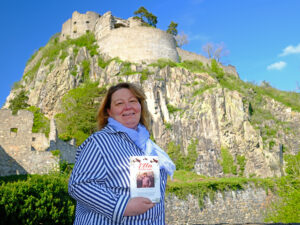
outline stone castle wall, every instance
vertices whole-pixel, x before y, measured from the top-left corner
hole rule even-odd
[[[65,40],[67,37],[72,38],[77,38],[84,34],[88,31],[93,31],[98,18],[101,16],[97,13],[89,11],[84,14],[80,14],[80,13],[76,11],[72,13],[72,17],[63,24],[61,34],[60,40]]]
[[[168,34],[161,30],[149,27],[136,26],[131,28],[123,27],[117,29],[111,30],[111,32],[105,36],[98,40],[99,46],[101,53],[105,53],[111,57],[118,57],[123,60],[126,60],[132,62],[155,62],[160,58],[164,58],[169,59],[178,63],[179,59],[176,49],[176,44],[175,40],[172,35]]]
[[[101,52],[112,58],[117,57],[125,61],[138,62],[154,62],[161,58],[165,58],[176,62],[180,61],[178,55],[176,48],[176,42],[173,36],[159,29],[141,26],[141,22],[132,18],[125,20],[112,16],[111,12],[107,12],[102,16],[96,13],[88,12],[85,14],[81,14],[75,11],[70,19],[63,24],[61,33],[60,40],[64,40],[68,37],[72,38],[76,38],[84,34],[88,31],[94,32]]]
[[[271,192],[266,193],[265,189],[248,187],[246,189],[233,191],[217,192],[212,200],[208,197],[205,197],[203,207],[199,207],[198,199],[191,195],[188,196],[186,200],[181,200],[176,196],[171,194],[166,197],[166,224],[178,225],[187,224],[259,224],[264,223],[264,219],[268,205],[273,198],[273,196]]]

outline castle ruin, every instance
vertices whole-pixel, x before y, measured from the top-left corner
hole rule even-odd
[[[0,112],[0,176],[3,176],[19,174],[45,174],[58,168],[60,160],[64,160],[74,164],[75,159],[76,147],[60,140],[57,137],[56,129],[54,120],[51,120],[49,138],[43,133],[32,133],[32,129],[34,116],[32,112],[24,110],[19,110],[17,115],[13,115],[10,109],[1,109]],[[54,156],[51,152],[51,150],[60,150],[60,158]]]
[[[72,17],[63,24],[60,39],[61,41],[70,38],[75,38],[79,37],[87,32],[94,32],[101,53],[112,58],[119,57],[121,60],[140,63],[145,62],[149,63],[156,61],[160,58],[164,58],[169,59],[175,62],[179,62],[179,56],[176,49],[176,42],[173,36],[157,28],[142,26],[142,22],[132,17],[126,20],[115,17],[109,12],[108,12],[101,16],[94,12],[88,12],[85,14],[81,14],[76,11],[72,14]]]

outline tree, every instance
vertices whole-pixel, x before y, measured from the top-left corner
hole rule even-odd
[[[216,44],[209,42],[202,46],[202,50],[206,53],[209,59],[214,59],[218,62],[220,62],[221,58],[228,55],[229,53],[229,52],[226,48],[223,42],[219,43],[220,44]]]
[[[176,36],[178,33],[177,28],[178,24],[172,21],[171,20],[170,26],[169,24],[168,28],[166,32],[173,35],[174,36]]]
[[[177,34],[175,37],[176,43],[177,41],[177,46],[180,47],[181,47],[189,42],[188,37],[184,32],[180,32],[180,34]]]
[[[149,24],[151,26],[156,27],[157,21],[157,17],[151,13],[149,12],[148,11],[148,10],[142,6],[138,9],[138,10],[134,12],[134,16],[135,15],[139,18],[144,22]]]

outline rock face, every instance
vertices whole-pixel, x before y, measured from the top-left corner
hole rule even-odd
[[[155,141],[166,150],[170,141],[180,146],[182,153],[187,154],[192,141],[196,143],[197,158],[194,167],[196,173],[211,176],[225,176],[221,163],[221,149],[227,149],[236,164],[239,156],[245,157],[244,175],[265,177],[281,175],[283,164],[279,148],[280,144],[286,145],[292,154],[299,152],[300,114],[283,105],[267,97],[264,97],[264,107],[270,111],[276,120],[283,124],[288,124],[292,132],[278,132],[274,139],[272,147],[266,145],[268,140],[264,140],[260,131],[250,121],[249,107],[243,94],[223,87],[216,78],[207,72],[200,72],[194,73],[184,68],[167,66],[162,68],[146,63],[161,58],[171,59],[176,62],[179,55],[182,59],[191,60],[199,60],[205,65],[210,65],[210,60],[202,56],[175,48],[173,37],[160,30],[146,27],[141,27],[137,21],[132,19],[124,20],[112,16],[110,11],[102,16],[90,12],[84,15],[75,12],[72,18],[64,24],[60,38],[62,42],[66,37],[75,38],[89,30],[94,33],[99,46],[98,51],[101,56],[97,55],[91,56],[86,47],[75,47],[71,45],[66,49],[67,57],[61,57],[62,51],[52,62],[47,64],[41,50],[25,68],[24,75],[20,83],[28,94],[28,104],[41,108],[42,112],[50,118],[60,112],[61,99],[67,92],[84,82],[86,70],[83,65],[83,61],[88,63],[88,76],[90,80],[99,82],[99,87],[112,85],[122,81],[138,83],[142,86],[146,93],[148,106],[152,116],[152,131]],[[99,58],[104,56],[110,58],[118,56],[122,59],[134,62],[127,68],[128,64],[119,60],[113,60],[104,68],[99,67],[98,62]],[[239,79],[234,67],[220,65],[223,69],[226,75]],[[9,108],[9,101],[17,95],[20,89],[14,89],[8,97],[4,108]],[[38,62],[41,62],[32,80],[26,74],[34,69]],[[131,69],[130,75],[124,75],[124,69]],[[134,47],[133,35],[137,43],[138,49]],[[137,53],[139,48],[143,53]],[[264,123],[272,123],[271,120]]]

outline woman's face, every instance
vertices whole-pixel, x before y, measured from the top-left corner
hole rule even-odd
[[[136,128],[139,123],[141,116],[141,106],[138,100],[134,94],[128,89],[126,88],[122,88],[113,93],[111,97],[111,102],[110,109],[107,109],[109,116],[113,118],[119,122],[123,125],[129,128],[136,129]]]

